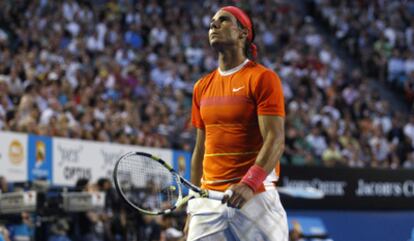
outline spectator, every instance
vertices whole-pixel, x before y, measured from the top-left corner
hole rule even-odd
[[[323,151],[322,155],[322,159],[326,167],[330,167],[339,166],[343,165],[344,161],[344,159],[341,153],[337,144],[334,140],[330,140],[328,146],[328,148]]]
[[[404,163],[403,167],[407,169],[414,169],[414,151],[410,153],[407,153],[407,158],[404,162]]]
[[[9,190],[9,188],[6,177],[2,176],[0,176],[0,193],[7,193]]]
[[[374,159],[373,161],[373,165],[379,167],[388,167],[389,164],[388,161],[389,156],[390,152],[390,146],[388,142],[384,136],[382,134],[382,130],[377,128],[378,129],[374,129],[374,135],[371,139],[370,137],[369,143],[373,154]]]
[[[311,133],[306,136],[306,140],[309,145],[311,145],[313,151],[318,158],[321,158],[323,153],[327,148],[327,145],[328,147],[325,137],[322,135],[321,130],[322,127],[320,122],[317,126],[313,127]]]
[[[161,226],[153,216],[144,216],[144,237],[143,241],[147,241],[160,240],[161,236]]]
[[[162,231],[160,236],[160,240],[163,241],[176,241],[181,240],[179,239],[183,237],[183,235],[182,231],[178,230],[176,226],[177,225],[175,219],[175,217],[171,215],[163,215],[161,219],[160,224]]]
[[[69,230],[69,225],[66,220],[62,219],[58,219],[56,223],[52,224],[50,230],[53,236],[49,237],[48,241],[71,241],[71,240],[67,235],[67,234]]]
[[[9,233],[8,229],[4,226],[0,224],[0,241],[11,241],[9,234]]]
[[[74,240],[104,241],[104,230],[103,223],[98,213],[94,211],[89,211],[87,212],[82,212],[75,215],[73,220],[75,227],[73,236],[77,237]],[[97,190],[93,184],[89,183],[89,179],[79,179],[76,184],[76,190],[84,192],[93,192]]]
[[[112,233],[111,222],[112,224],[114,206],[119,204],[116,199],[116,194],[113,189],[112,184],[110,180],[106,178],[100,178],[97,183],[98,192],[99,191],[105,193],[105,208],[100,214],[100,219],[102,220],[104,227],[104,240],[114,240],[116,236]]]
[[[33,220],[29,213],[25,212],[22,212],[20,216],[20,222],[12,225],[11,224],[9,228],[10,232],[10,239],[14,241],[28,241],[33,237],[34,231],[34,225]]]
[[[414,115],[413,113],[410,117],[410,121],[407,123],[405,125],[403,130],[406,137],[410,139],[412,144],[412,147],[414,147]]]

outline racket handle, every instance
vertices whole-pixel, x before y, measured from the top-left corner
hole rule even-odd
[[[225,193],[217,191],[209,190],[208,191],[208,198],[211,199],[217,200],[221,201],[223,198],[225,194]]]

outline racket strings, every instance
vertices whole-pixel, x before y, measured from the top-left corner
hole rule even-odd
[[[117,173],[118,171],[118,179],[121,185],[120,189],[127,197],[129,201],[140,209],[152,212],[157,212],[175,207],[174,206],[179,196],[179,181],[176,176],[160,163],[157,161],[149,157],[136,155],[131,155],[123,158],[119,163]]]

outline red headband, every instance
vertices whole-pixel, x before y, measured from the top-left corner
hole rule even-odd
[[[233,6],[227,6],[220,9],[231,13],[242,25],[242,26],[248,29],[248,34],[247,39],[250,43],[251,42],[250,46],[250,50],[254,59],[257,55],[257,49],[256,45],[252,43],[253,38],[253,28],[252,23],[249,18],[247,14],[244,11],[237,7]]]

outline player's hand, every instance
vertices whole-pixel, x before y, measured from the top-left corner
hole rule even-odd
[[[247,185],[243,183],[240,183],[230,186],[229,190],[231,190],[232,194],[230,197],[227,193],[223,198],[222,203],[227,203],[228,207],[238,208],[238,209],[242,208],[244,204],[248,202],[251,198],[253,198],[254,194],[253,190]]]

